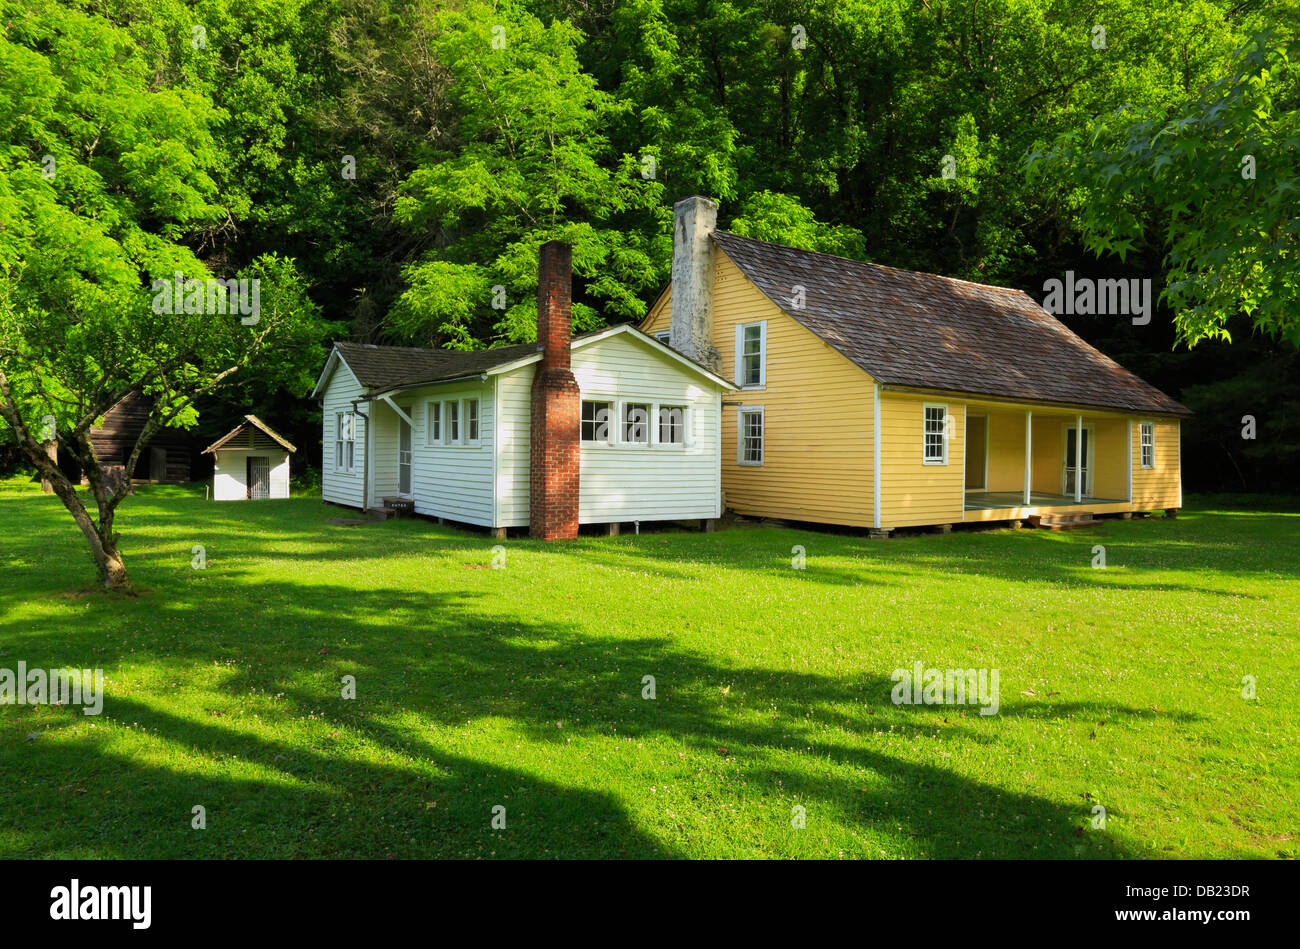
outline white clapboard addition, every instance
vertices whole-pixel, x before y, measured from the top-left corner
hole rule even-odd
[[[390,498],[410,498],[417,513],[490,528],[526,527],[529,523],[530,441],[533,374],[541,357],[534,343],[466,354],[337,343],[314,393],[323,410],[324,500],[357,508],[377,507]],[[721,516],[720,459],[721,399],[732,385],[632,327],[621,325],[575,337],[571,342],[572,371],[584,398],[610,404],[609,436],[604,444],[584,439],[579,454],[579,522],[586,524],[715,518]],[[362,435],[365,418],[357,419],[351,470],[338,469],[338,416],[355,411],[369,419],[369,442]],[[642,407],[644,432],[628,432],[623,422],[627,406]],[[423,374],[448,379],[393,385],[391,380]],[[673,411],[678,422],[672,431],[659,425],[660,409]],[[403,465],[409,465],[409,484],[404,485]],[[409,442],[402,431],[409,424]]]

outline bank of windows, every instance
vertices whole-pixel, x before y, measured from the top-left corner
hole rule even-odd
[[[345,473],[351,473],[355,470],[356,450],[356,413],[336,413],[336,428],[334,469],[338,472]]]
[[[426,447],[476,447],[480,445],[480,412],[478,399],[461,399],[457,400],[435,400],[427,402]]]
[[[680,447],[685,445],[688,407],[675,404],[597,399],[581,401],[580,434],[582,444],[595,446]]]
[[[1142,469],[1150,469],[1155,467],[1155,434],[1153,422],[1140,422],[1140,463]]]

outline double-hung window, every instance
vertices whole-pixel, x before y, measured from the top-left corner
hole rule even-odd
[[[1155,468],[1154,422],[1140,422],[1140,464],[1143,469]]]
[[[442,439],[442,403],[438,401],[429,401],[427,407],[426,446],[432,447],[440,444]]]
[[[650,413],[651,407],[648,403],[624,403],[623,410],[623,441],[628,444],[637,444],[648,445],[650,441]]]
[[[355,415],[351,413],[336,413],[335,470],[342,472],[350,472],[354,470],[355,456]]]
[[[738,414],[738,463],[744,465],[762,465],[764,458],[764,411],[761,407],[740,407]]]
[[[467,399],[463,401],[465,434],[467,444],[477,444],[479,437],[479,399]]]
[[[606,444],[610,443],[610,432],[612,416],[612,403],[607,401],[583,400],[581,406],[581,441],[589,443]]]
[[[924,407],[924,435],[923,464],[947,464],[948,450],[948,414],[946,405],[926,403]]]
[[[766,321],[736,325],[736,360],[736,384],[743,388],[764,388],[765,382],[766,331]]]
[[[447,444],[457,444],[460,439],[460,402],[452,400],[445,403],[446,411],[445,424]]]
[[[660,405],[658,409],[658,442],[662,445],[679,445],[684,444],[685,417],[685,408],[681,406]]]

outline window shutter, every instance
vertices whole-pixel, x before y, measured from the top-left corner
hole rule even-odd
[[[760,371],[759,386],[765,389],[766,379],[766,357],[767,343],[766,339],[767,321],[765,320],[760,323]]]

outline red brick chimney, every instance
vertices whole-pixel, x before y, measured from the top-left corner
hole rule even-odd
[[[542,354],[532,385],[530,451],[530,536],[547,540],[574,539],[578,534],[580,423],[580,390],[571,371],[570,333],[571,329],[571,245],[560,241],[550,241],[540,247],[537,329],[538,344]]]

